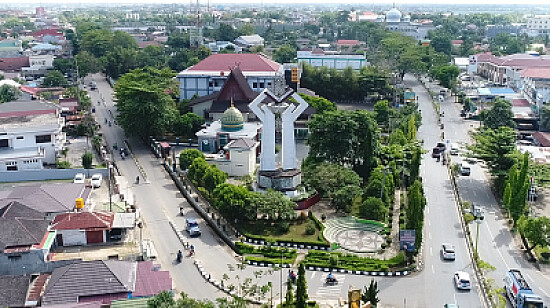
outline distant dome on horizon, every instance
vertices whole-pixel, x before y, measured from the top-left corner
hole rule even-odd
[[[402,14],[398,9],[394,7],[385,14],[386,16],[386,22],[400,22],[401,20]]]

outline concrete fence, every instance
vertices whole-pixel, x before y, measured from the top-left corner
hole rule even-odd
[[[60,180],[66,180],[73,179],[77,173],[82,173],[88,178],[97,173],[101,174],[104,178],[108,176],[108,169],[42,169],[40,170],[31,170],[9,171],[4,171],[0,172],[0,183],[16,182],[35,181]]]

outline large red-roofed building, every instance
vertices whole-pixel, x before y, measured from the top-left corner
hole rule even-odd
[[[180,87],[181,99],[191,99],[195,94],[200,97],[220,91],[232,68],[237,67],[241,70],[251,88],[255,91],[259,92],[266,88],[277,93],[280,88],[284,88],[284,71],[283,66],[263,55],[257,54],[213,54],[197,64],[179,73],[176,77],[180,83]]]

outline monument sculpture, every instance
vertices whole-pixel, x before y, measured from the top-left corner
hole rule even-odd
[[[264,89],[249,105],[250,110],[259,118],[263,125],[261,139],[260,168],[257,179],[258,187],[264,189],[272,189],[285,192],[291,195],[296,192],[296,188],[301,182],[301,172],[299,168],[296,156],[296,147],[294,133],[294,123],[299,116],[304,112],[308,105],[298,94],[291,90],[281,96],[277,96],[267,89]],[[277,166],[275,148],[276,121],[281,120],[281,133],[282,137],[281,152],[281,166]],[[297,104],[286,102],[290,96],[297,102]],[[267,98],[269,103],[264,102]]]

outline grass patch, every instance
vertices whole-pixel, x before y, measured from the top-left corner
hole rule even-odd
[[[323,226],[314,216],[301,221],[288,221],[270,222],[262,220],[242,222],[237,226],[242,234],[253,239],[262,239],[268,242],[290,242],[317,245],[328,245],[328,243],[322,234]],[[307,234],[306,230],[309,221],[313,221],[317,227],[313,234]]]
[[[275,264],[292,264],[295,262],[297,255],[296,249],[280,248],[268,246],[260,246],[258,247],[251,245],[239,242],[237,242],[236,245],[240,253],[244,256],[245,260],[255,262],[259,262]]]
[[[394,257],[388,260],[379,260],[377,259],[360,257],[355,255],[339,253],[340,252],[309,251],[303,262],[305,266],[317,267],[321,267],[362,271],[386,271],[403,269],[405,264],[405,255],[402,251]]]

